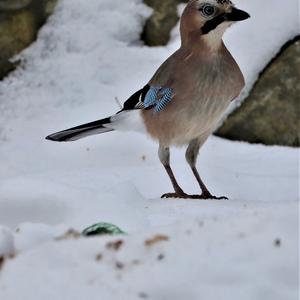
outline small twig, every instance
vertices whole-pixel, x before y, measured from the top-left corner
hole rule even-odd
[[[120,109],[122,109],[122,106],[118,98],[119,97],[115,97],[115,100]]]

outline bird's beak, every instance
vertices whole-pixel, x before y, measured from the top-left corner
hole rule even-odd
[[[250,18],[250,15],[246,12],[233,7],[231,12],[226,14],[225,19],[227,21],[234,21],[232,22],[238,21],[242,21],[247,19]]]

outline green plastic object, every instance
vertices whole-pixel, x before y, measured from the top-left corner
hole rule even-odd
[[[93,225],[83,230],[82,235],[86,236],[103,235],[116,235],[127,234],[124,232],[118,227],[114,225],[109,223],[102,222]]]

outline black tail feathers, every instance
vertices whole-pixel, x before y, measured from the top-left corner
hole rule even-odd
[[[45,138],[48,140],[59,142],[65,142],[74,141],[92,135],[113,131],[113,129],[107,128],[103,125],[111,123],[110,122],[110,118],[107,118],[100,120],[75,127],[55,133],[48,136]]]

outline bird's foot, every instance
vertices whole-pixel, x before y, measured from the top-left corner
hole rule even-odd
[[[190,196],[192,200],[193,199],[208,200],[229,200],[228,198],[224,196],[218,197],[212,195],[208,192],[209,193],[203,193],[200,195],[192,195]]]
[[[165,194],[164,194],[160,197],[162,198],[169,199],[167,198],[183,199],[189,199],[190,196],[188,194],[182,193],[167,193]]]
[[[190,195],[183,193],[167,193],[161,196],[163,197],[160,198],[165,198],[170,199],[168,198],[183,199],[190,199],[207,200],[228,200],[228,198],[224,196],[222,197],[218,197],[214,196],[209,193],[203,193],[200,195]]]

